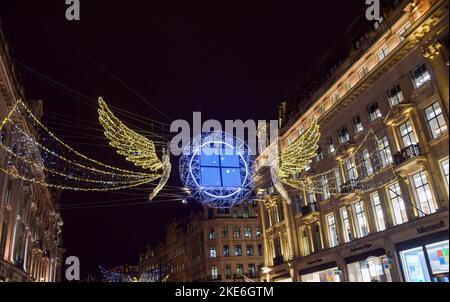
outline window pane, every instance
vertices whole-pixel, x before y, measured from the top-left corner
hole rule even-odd
[[[430,261],[430,265],[432,270],[432,273],[436,275],[439,274],[448,274],[449,270],[449,240],[429,245],[426,246],[426,250]]]
[[[202,167],[201,172],[201,182],[203,187],[220,187],[221,185],[221,177],[220,168],[210,168]]]
[[[407,282],[431,282],[427,267],[426,261],[422,247],[416,248],[400,252],[401,259],[404,272],[405,276]]]

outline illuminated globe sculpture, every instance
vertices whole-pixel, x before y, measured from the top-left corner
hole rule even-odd
[[[251,195],[253,191],[252,172],[253,162],[251,154],[247,144],[242,140],[221,131],[204,133],[193,139],[189,145],[184,148],[183,154],[180,159],[180,175],[185,187],[189,189],[193,198],[205,205],[214,208],[231,208],[239,204]]]

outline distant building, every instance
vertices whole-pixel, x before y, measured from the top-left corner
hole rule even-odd
[[[165,241],[154,248],[149,248],[140,256],[139,273],[154,271],[160,272],[160,280],[169,282],[222,281],[222,282],[259,280],[259,274],[262,269],[263,257],[263,251],[261,239],[261,230],[259,221],[257,204],[245,202],[241,205],[231,209],[212,209],[205,207],[202,212],[196,213],[172,223],[167,228]]]
[[[57,192],[50,191],[48,188],[28,183],[0,172],[0,281],[14,281],[19,282],[23,281],[52,282],[61,280],[62,248],[62,230],[63,222],[57,204],[59,197]],[[18,99],[23,99],[24,93],[15,74],[14,66],[11,62],[8,50],[8,46],[0,30],[0,122],[6,117]],[[0,146],[0,165],[9,169],[22,169],[22,164],[18,159],[7,162],[5,150]],[[40,117],[42,110],[42,102],[25,102],[32,109],[36,116]],[[13,139],[10,125],[5,125],[1,134],[3,141],[9,141]],[[23,129],[29,129],[29,135],[37,135],[31,126],[27,124],[25,118],[17,117],[15,122],[21,124]],[[39,177],[43,177],[40,173]]]
[[[256,159],[256,181],[260,200],[260,209],[263,232],[265,270],[262,280],[269,281],[333,282],[449,281],[449,139],[448,135],[449,115],[449,0],[416,0],[412,1],[382,1],[383,5],[391,3],[391,7],[383,10],[383,22],[370,23],[363,19],[353,25],[343,36],[338,45],[324,56],[317,68],[289,99],[280,111],[281,133],[279,144],[274,143]],[[310,185],[298,189],[288,188],[293,202],[289,204],[276,192],[268,168],[273,154],[281,152],[308,128],[314,118],[319,122],[322,135],[319,148],[306,173],[310,178]]]

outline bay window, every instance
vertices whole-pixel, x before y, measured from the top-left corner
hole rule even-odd
[[[413,129],[410,121],[407,121],[399,127],[401,139],[403,143],[403,147],[406,148],[412,145],[416,145],[417,143]]]

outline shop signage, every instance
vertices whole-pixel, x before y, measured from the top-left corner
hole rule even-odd
[[[320,263],[324,260],[320,259],[318,259],[313,261],[307,262],[307,265],[311,265]]]
[[[445,227],[445,221],[441,220],[440,222],[432,225],[418,227],[417,229],[417,233],[420,234],[422,234],[437,230],[441,229],[441,228]]]
[[[363,244],[365,245],[358,246],[350,249],[351,252],[356,252],[361,250],[368,249],[372,247],[372,244]]]

